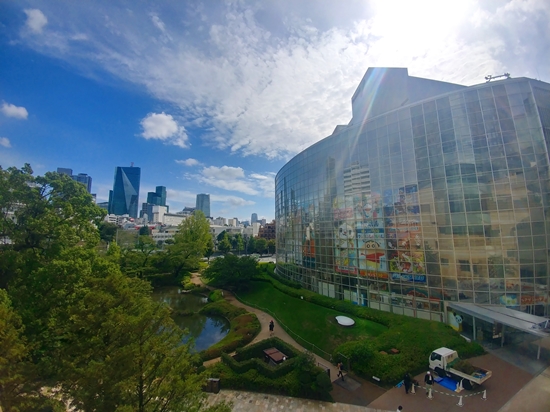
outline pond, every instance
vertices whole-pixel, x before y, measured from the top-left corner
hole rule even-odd
[[[207,298],[200,296],[180,293],[181,288],[175,287],[163,287],[157,288],[153,291],[153,299],[164,302],[170,306],[174,311],[173,319],[180,328],[189,330],[189,335],[184,340],[186,343],[192,336],[195,341],[195,351],[201,351],[217,343],[227,335],[230,329],[230,326],[226,319],[219,317],[204,316],[199,314],[187,315],[179,315],[178,312],[189,311],[195,312],[201,309],[207,302]]]

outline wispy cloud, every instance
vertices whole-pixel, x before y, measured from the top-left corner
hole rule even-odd
[[[0,137],[0,146],[2,146],[6,148],[11,148],[11,144],[9,139],[5,137]]]
[[[163,141],[163,142],[184,148],[188,148],[188,137],[184,127],[179,125],[171,115],[163,113],[149,113],[140,123],[143,129],[141,136],[147,139],[155,139]]]
[[[265,175],[254,173],[247,175],[242,167],[237,167],[225,166],[219,167],[213,166],[204,167],[197,173],[188,173],[184,175],[185,178],[196,181],[208,186],[225,190],[239,192],[251,196],[260,196],[270,198],[274,198],[274,174],[269,174]]]
[[[24,11],[27,16],[27,19],[25,23],[25,27],[32,32],[36,34],[42,33],[43,28],[48,22],[48,20],[44,14],[38,9],[25,9]]]
[[[27,119],[28,117],[28,113],[25,107],[19,107],[12,104],[6,103],[4,102],[0,108],[0,112],[2,112],[5,116],[20,119]]]
[[[41,13],[28,14],[28,30],[44,32],[42,36],[26,36],[23,40],[37,51],[65,60],[87,72],[93,67],[106,71],[143,87],[154,96],[179,108],[180,127],[200,127],[204,144],[244,156],[254,155],[275,159],[287,158],[331,133],[336,124],[345,124],[351,119],[350,98],[368,66],[408,67],[411,75],[467,84],[481,83],[486,75],[508,71],[514,76],[527,76],[550,80],[550,9],[545,1],[533,0],[459,1],[349,2],[349,8],[323,1],[312,8],[308,2],[282,0],[275,2],[255,2],[209,3],[208,10],[199,4],[156,2],[153,10],[141,10],[108,2],[100,8],[87,7],[85,1],[72,3],[70,24],[65,24],[62,10],[44,2]],[[151,132],[151,138],[186,147],[187,137],[173,140]],[[71,40],[76,34],[86,39],[86,49]],[[253,192],[249,185],[243,185],[243,189]]]
[[[176,163],[182,165],[184,165],[189,167],[198,166],[202,164],[196,159],[190,158],[183,160],[175,160]]]

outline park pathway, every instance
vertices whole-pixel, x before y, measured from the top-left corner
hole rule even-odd
[[[273,336],[277,337],[301,351],[307,350],[300,345],[279,325],[277,321],[268,314],[260,310],[242,303],[230,292],[223,290],[224,298],[234,306],[243,308],[249,312],[254,313],[257,317],[261,325],[261,329],[259,333],[256,337],[250,344],[252,344],[271,337],[269,330],[269,322],[273,319],[275,326]],[[311,353],[314,355],[316,363],[325,370],[330,368],[330,373],[331,381],[335,381],[337,378],[338,369],[330,361],[325,359],[314,353]],[[202,286],[208,286],[203,283],[199,273],[193,273],[191,279],[192,283]],[[216,358],[203,363],[207,366],[220,361],[220,358]]]

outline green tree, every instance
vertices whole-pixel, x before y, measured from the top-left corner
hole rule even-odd
[[[276,251],[276,243],[274,239],[269,239],[267,243],[267,249],[269,254],[274,254]]]
[[[121,256],[121,269],[124,274],[131,276],[136,276],[143,279],[156,274],[157,270],[153,263],[152,254],[159,250],[157,245],[151,237],[147,235],[140,235],[134,248],[124,250]]]
[[[266,252],[267,248],[267,240],[263,238],[257,238],[255,241],[255,247],[254,249],[256,253],[263,254]]]
[[[227,233],[225,230],[223,231],[217,235],[216,239],[219,243],[220,242],[224,239],[227,234]]]
[[[248,239],[248,243],[246,248],[248,254],[255,253],[256,249],[256,238],[252,236]]]
[[[224,255],[228,253],[231,249],[231,244],[228,236],[226,232],[224,232],[224,236],[218,244],[218,250],[224,254]]]
[[[212,237],[211,237],[206,248],[205,252],[205,256],[208,260],[208,262],[210,261],[210,257],[214,254],[214,250],[215,246]]]
[[[117,230],[118,230],[118,226],[116,224],[109,222],[103,221],[99,224],[100,238],[101,240],[107,242],[111,242],[115,239]]]
[[[170,245],[166,248],[167,252],[167,257],[174,275],[178,279],[186,272],[193,270],[199,267],[200,260],[205,256],[205,252],[211,239],[209,222],[201,211],[197,211],[180,224],[178,233],[174,237],[174,244]]]
[[[239,255],[244,249],[244,241],[242,235],[243,234],[237,233],[234,235],[233,242],[234,250],[236,250]]]
[[[0,169],[0,239],[10,239],[0,245],[0,287],[6,288],[16,274],[23,276],[37,265],[57,255],[65,248],[80,245],[84,247],[93,247],[99,242],[99,233],[97,229],[106,212],[93,203],[92,198],[83,185],[71,179],[67,176],[49,172],[42,176],[34,177],[31,166],[27,164],[22,169],[10,168],[6,170]]]
[[[12,307],[11,302],[5,290],[0,289],[0,402],[0,407],[7,411],[16,410],[25,410],[34,406],[37,406],[35,402],[29,402],[40,396],[39,388],[32,374],[32,365],[27,361],[28,351],[22,333],[23,328],[20,317],[16,314]]]
[[[223,257],[220,257],[213,260],[208,267],[204,270],[203,277],[211,282],[208,283],[215,287],[241,289],[246,288],[249,282],[258,272],[256,259],[249,256],[238,256],[231,254],[227,254]]]
[[[123,249],[130,249],[134,247],[138,241],[139,237],[139,232],[135,230],[126,230],[119,228],[116,234],[116,241],[119,246]]]
[[[181,341],[182,333],[172,322],[167,308],[152,301],[150,284],[137,278],[123,275],[116,259],[116,248],[105,258],[98,255],[95,246],[99,240],[99,231],[94,223],[103,216],[87,193],[79,199],[83,185],[56,174],[46,174],[45,178],[33,178],[30,168],[1,170],[0,222],[3,238],[11,241],[0,244],[0,264],[4,275],[9,275],[8,294],[13,306],[9,302],[4,291],[0,289],[0,388],[4,410],[34,411],[45,405],[57,408],[51,399],[39,404],[43,397],[34,391],[47,383],[58,387],[82,410],[120,411],[205,410],[200,390],[201,377],[194,372],[195,357]],[[36,221],[42,219],[49,232]]]
[[[148,226],[146,224],[139,229],[139,235],[142,236],[150,236],[151,234],[151,232]]]

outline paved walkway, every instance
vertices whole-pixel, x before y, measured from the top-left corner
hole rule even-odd
[[[416,396],[404,394],[403,387],[386,390],[360,378],[350,376],[344,383],[337,379],[337,368],[328,361],[314,354],[316,361],[324,367],[330,368],[334,388],[331,394],[336,402],[332,403],[275,395],[222,389],[218,394],[208,394],[208,403],[214,403],[224,400],[233,402],[233,412],[282,411],[312,412],[317,411],[360,412],[374,412],[395,411],[400,404],[405,412],[467,411],[504,412],[526,411],[533,412],[550,412],[550,367],[535,377],[492,355],[485,355],[476,359],[478,366],[493,370],[493,377],[484,385],[487,389],[487,400],[483,401],[481,391],[473,395],[467,391],[460,393],[464,395],[462,407],[458,405],[460,399],[457,394],[436,385],[437,392],[431,402],[426,397],[424,391],[420,389]],[[261,331],[252,343],[271,337],[268,326],[272,318],[266,313],[238,301],[233,294],[224,291],[225,297],[231,304],[256,314],[261,324]],[[300,350],[306,350],[289,335],[275,321],[274,335]],[[191,282],[204,286],[198,274],[194,274]],[[220,358],[205,362],[205,366],[217,362]],[[423,382],[423,374],[415,377],[419,382]]]
[[[301,351],[307,350],[300,345],[274,320],[275,325],[273,334],[270,334],[269,327],[269,322],[273,319],[270,315],[262,311],[244,304],[237,299],[230,291],[224,291],[224,298],[234,306],[243,308],[250,312],[255,314],[260,322],[261,326],[261,330],[254,340],[249,344],[252,344],[269,338],[273,336],[277,337],[293,346]],[[317,363],[325,369],[330,369],[330,375],[332,381],[336,380],[338,371],[335,365],[315,354],[313,354]],[[191,282],[198,285],[205,286],[202,282],[199,274],[193,272]],[[220,361],[220,357],[203,363],[207,366]]]

